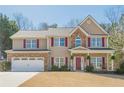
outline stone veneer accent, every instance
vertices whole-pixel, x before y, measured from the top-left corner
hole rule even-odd
[[[11,62],[12,57],[44,57],[44,63],[45,71],[49,70],[48,69],[49,63],[49,53],[8,53],[7,56],[7,60]]]
[[[82,40],[82,47],[86,47],[86,35],[81,31],[79,30],[81,29],[77,29],[71,36],[71,40],[72,48],[76,47],[75,46],[75,38],[79,35]]]

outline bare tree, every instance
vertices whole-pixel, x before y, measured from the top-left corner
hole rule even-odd
[[[74,27],[78,25],[81,21],[80,19],[71,19],[67,24],[66,26],[69,27]]]
[[[107,18],[110,22],[111,26],[111,31],[115,31],[119,21],[121,14],[121,7],[119,6],[115,6],[117,7],[112,7],[109,9],[107,9],[105,14]]]
[[[22,23],[21,22],[23,18],[22,14],[18,13],[19,14],[13,14],[14,18],[16,21],[18,28],[21,29],[21,25]]]
[[[33,23],[30,21],[29,20],[26,16],[25,18],[21,13],[17,13],[13,15],[15,20],[17,24],[19,29],[22,30],[33,30]]]

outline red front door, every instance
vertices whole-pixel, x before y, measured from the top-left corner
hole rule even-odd
[[[76,70],[81,70],[81,57],[76,57]]]

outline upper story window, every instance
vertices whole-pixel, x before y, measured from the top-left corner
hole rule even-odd
[[[75,45],[76,47],[81,46],[81,39],[78,35],[75,40]]]
[[[54,43],[55,41],[54,46],[65,46],[65,38],[54,38]]]
[[[29,49],[33,49],[37,48],[37,40],[33,39],[28,39],[30,40],[26,40],[25,44],[27,46],[25,47]]]
[[[98,38],[95,37],[91,38],[91,47],[102,47],[102,38]]]

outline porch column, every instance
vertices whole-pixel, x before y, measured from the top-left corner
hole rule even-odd
[[[73,70],[73,59],[71,59],[70,65],[70,69]]]
[[[114,60],[112,58],[111,65],[111,71],[115,70],[114,69]],[[113,53],[110,55],[113,56]]]
[[[109,71],[109,64],[108,61],[109,63],[109,58],[107,53],[107,71]]]
[[[73,69],[75,72],[76,68],[75,59],[76,59],[74,55],[73,60]]]

